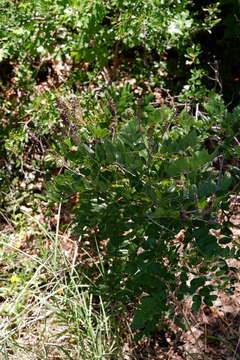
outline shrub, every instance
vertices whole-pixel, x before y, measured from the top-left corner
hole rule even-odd
[[[4,119],[0,126],[1,160],[2,168],[1,175],[4,193],[9,192],[9,180],[23,176],[23,164],[28,163],[31,147],[43,147],[45,152],[48,144],[53,142],[48,139],[56,137],[61,132],[62,126],[55,105],[57,88],[63,97],[70,91],[85,91],[89,85],[102,88],[115,81],[121,81],[123,77],[134,77],[142,87],[160,87],[168,89],[171,85],[171,92],[177,94],[183,90],[183,98],[205,96],[205,89],[200,85],[204,72],[200,69],[199,58],[201,50],[195,36],[198,31],[209,32],[218,21],[218,3],[201,9],[191,9],[189,0],[176,1],[140,0],[93,0],[55,0],[50,3],[43,0],[34,1],[24,0],[15,2],[2,0],[0,12],[0,34],[2,42],[0,52],[0,86],[3,93],[0,97],[1,117]],[[40,165],[43,169],[47,166],[44,161]],[[59,74],[59,64],[64,68]],[[10,167],[5,163],[11,163]]]
[[[193,309],[198,309],[202,303],[211,306],[216,297],[212,292],[219,286],[227,290],[226,278],[230,283],[231,291],[231,279],[228,275],[229,269],[226,258],[238,258],[239,250],[235,247],[229,228],[230,224],[225,218],[220,222],[220,210],[227,212],[229,195],[238,188],[238,171],[228,160],[240,151],[231,130],[234,126],[239,109],[230,114],[225,110],[220,97],[210,93],[209,101],[204,105],[208,113],[200,113],[194,117],[184,110],[178,114],[168,108],[155,109],[149,105],[147,96],[140,116],[120,122],[114,132],[96,135],[89,127],[83,132],[78,148],[65,153],[75,172],[67,171],[56,179],[55,193],[64,201],[74,192],[79,193],[79,203],[76,212],[75,231],[82,239],[86,237],[107,241],[107,252],[105,258],[106,273],[96,286],[97,291],[122,303],[135,304],[136,309],[133,325],[141,330],[140,335],[153,331],[166,314],[171,311],[174,298],[181,300],[188,296],[193,297]],[[209,140],[217,138],[219,143],[209,147]],[[209,283],[218,277],[218,282]]]

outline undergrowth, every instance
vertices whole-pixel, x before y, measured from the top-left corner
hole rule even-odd
[[[114,318],[111,304],[102,301],[100,296],[92,296],[89,292],[90,281],[76,265],[79,251],[75,243],[73,246],[73,256],[69,259],[61,245],[61,235],[48,232],[40,223],[36,223],[35,231],[39,230],[38,238],[35,242],[35,246],[31,254],[29,243],[21,238],[21,234],[15,233],[2,234],[0,239],[1,263],[2,273],[1,277],[0,336],[0,351],[2,359],[17,359],[22,358],[32,360],[39,358],[49,360],[54,358],[69,359],[120,359],[123,344],[121,324],[121,320]],[[94,264],[95,260],[88,257]],[[42,248],[38,254],[37,248]],[[131,333],[129,328],[129,338]]]

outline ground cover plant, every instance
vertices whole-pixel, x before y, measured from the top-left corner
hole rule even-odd
[[[16,2],[2,0],[0,15],[0,102],[1,106],[0,147],[1,286],[0,298],[1,334],[1,355],[7,359],[27,358],[106,359],[174,358],[189,359],[238,357],[238,330],[227,331],[224,339],[204,330],[205,343],[200,345],[201,335],[193,336],[193,318],[199,309],[212,314],[215,304],[227,301],[223,293],[233,298],[239,287],[237,274],[239,250],[236,212],[239,187],[239,109],[237,57],[239,36],[239,5],[233,0],[195,2],[186,0],[176,1],[154,0],[142,1],[114,0],[74,1],[56,0],[52,2],[23,0]],[[183,336],[189,332],[198,349],[187,347]],[[215,354],[210,345],[214,343],[222,345],[222,353]],[[188,302],[188,317],[183,308]]]

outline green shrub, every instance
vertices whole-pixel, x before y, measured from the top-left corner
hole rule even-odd
[[[1,176],[3,180],[2,191],[6,192],[12,179],[23,175],[23,164],[29,163],[29,155],[33,148],[42,146],[47,153],[48,144],[54,142],[64,127],[56,107],[56,87],[63,98],[70,92],[85,92],[87,98],[89,85],[103,89],[115,81],[120,82],[123,77],[134,78],[142,88],[159,87],[168,89],[171,85],[171,92],[177,95],[182,91],[184,102],[187,97],[198,98],[205,96],[205,89],[200,85],[204,72],[200,69],[199,56],[202,50],[194,39],[199,31],[210,31],[219,20],[218,4],[192,11],[189,0],[176,1],[140,0],[93,0],[55,0],[50,3],[44,0],[33,1],[25,0],[15,2],[5,0],[1,2],[0,23],[1,48],[0,53],[0,86],[2,95],[0,97],[0,115],[4,120],[0,126],[1,161],[12,165],[2,167]],[[64,69],[60,75],[57,67],[60,63]],[[45,170],[45,161],[39,167]]]
[[[107,252],[105,258],[106,274],[95,287],[103,296],[112,297],[117,302],[137,305],[133,325],[141,330],[140,335],[152,332],[166,314],[171,312],[174,299],[182,300],[187,296],[193,296],[193,309],[198,309],[203,302],[211,307],[216,297],[212,292],[219,286],[226,289],[229,281],[231,290],[231,279],[228,275],[229,270],[226,258],[238,258],[239,250],[234,245],[229,227],[230,223],[224,219],[219,221],[220,211],[228,211],[230,191],[238,189],[238,170],[227,161],[240,150],[232,135],[231,129],[239,115],[238,108],[232,114],[226,112],[219,96],[210,93],[209,101],[205,104],[208,114],[199,113],[199,117],[192,117],[185,109],[177,115],[168,108],[155,109],[148,104],[147,97],[140,116],[129,119],[120,123],[113,138],[111,132],[103,137],[95,134],[88,128],[81,138],[79,148],[65,154],[74,169],[74,173],[67,171],[56,179],[55,193],[64,201],[74,192],[79,193],[79,202],[75,220],[76,224],[75,232],[83,239],[87,237],[107,241]],[[208,146],[208,140],[217,138],[219,143],[212,148]],[[184,234],[180,241],[177,235],[183,230]],[[219,232],[218,236],[214,236],[214,231]],[[218,282],[210,282],[218,277]]]

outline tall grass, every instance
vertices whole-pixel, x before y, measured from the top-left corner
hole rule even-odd
[[[0,358],[13,360],[66,359],[76,360],[119,359],[123,358],[121,332],[120,326],[111,313],[111,305],[103,302],[101,296],[93,296],[89,290],[89,282],[77,262],[77,245],[69,259],[60,245],[61,237],[59,230],[60,212],[59,207],[57,233],[49,233],[42,223],[37,223],[40,246],[46,242],[50,243],[50,248],[37,254],[32,255],[27,249],[15,246],[18,234],[0,234],[0,247],[2,274],[0,281]],[[97,265],[95,270],[102,276],[102,266]]]

